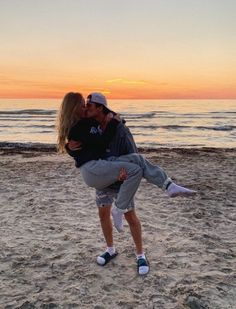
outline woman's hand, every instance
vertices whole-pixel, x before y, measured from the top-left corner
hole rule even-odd
[[[123,181],[127,179],[127,173],[125,169],[123,167],[120,171],[118,178],[118,181]]]
[[[108,123],[113,117],[114,119],[114,117],[113,113],[109,112],[106,116],[105,121]]]
[[[68,143],[68,148],[73,151],[77,150],[81,150],[82,148],[82,143],[78,141],[70,140]]]
[[[109,112],[111,113],[109,113],[106,115],[104,120],[102,124],[101,125],[102,130],[104,130],[113,117],[114,116],[113,113]]]
[[[115,119],[120,122],[121,120],[120,116],[118,114],[114,115],[115,114],[111,112],[106,115],[104,120],[102,124],[100,125],[102,130],[105,130],[106,127],[111,120],[111,119]]]
[[[118,121],[121,121],[122,120],[120,116],[120,114],[117,114],[112,117]]]

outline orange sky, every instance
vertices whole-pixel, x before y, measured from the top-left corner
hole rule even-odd
[[[97,2],[90,0],[74,1],[57,0],[57,5],[44,1],[36,4],[26,0],[20,2],[12,0],[3,4],[0,13],[0,25],[3,33],[0,50],[0,98],[62,98],[67,91],[78,91],[85,95],[93,91],[103,92],[108,98],[117,99],[173,99],[186,98],[207,99],[211,98],[224,99],[236,99],[236,45],[235,36],[236,22],[234,16],[236,5],[234,0],[223,1],[219,0],[200,1],[189,0],[187,6],[176,0],[157,1],[151,0],[137,2],[133,0],[127,1],[122,0],[117,3],[104,0]]]

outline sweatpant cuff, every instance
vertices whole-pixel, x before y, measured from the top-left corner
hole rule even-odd
[[[113,207],[119,212],[124,214],[125,213],[129,212],[131,209],[122,209],[118,208],[114,203]]]
[[[165,191],[167,187],[171,182],[172,184],[172,179],[168,177],[164,182],[162,188],[163,191]]]

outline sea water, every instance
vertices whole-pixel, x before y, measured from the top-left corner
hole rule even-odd
[[[227,148],[236,147],[236,100],[110,100],[109,103],[110,108],[119,113],[126,120],[126,124],[130,129],[138,146],[151,148],[168,147],[225,147]],[[55,99],[0,99],[0,142],[21,143],[27,144],[31,143],[56,144],[56,135],[55,124],[58,110],[60,106],[61,100]]]

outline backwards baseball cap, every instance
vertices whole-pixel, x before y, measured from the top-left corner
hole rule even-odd
[[[109,109],[108,106],[106,98],[102,93],[92,92],[94,93],[89,94],[87,98],[87,103],[96,103],[102,105],[109,111],[113,113],[115,113]]]

